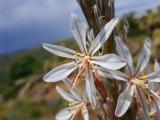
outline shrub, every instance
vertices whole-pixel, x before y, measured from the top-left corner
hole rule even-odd
[[[35,73],[39,72],[42,67],[40,63],[39,63],[37,59],[30,55],[27,55],[18,60],[16,62],[11,65],[9,72],[11,79],[16,79],[20,78],[25,77],[34,73]]]

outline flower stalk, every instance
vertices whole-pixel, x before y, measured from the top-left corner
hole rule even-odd
[[[70,20],[70,24],[71,30],[77,43],[79,47],[79,52],[71,49],[56,45],[47,44],[43,44],[44,49],[45,49],[51,53],[65,58],[69,58],[71,62],[64,64],[53,69],[44,76],[44,81],[49,82],[54,82],[63,81],[68,88],[69,92],[64,90],[57,86],[56,89],[59,94],[66,100],[69,102],[69,106],[61,110],[56,116],[56,120],[69,120],[80,119],[89,120],[89,115],[88,108],[90,108],[94,111],[100,106],[102,111],[101,113],[96,115],[102,120],[106,118],[110,120],[134,120],[143,119],[152,120],[152,118],[160,118],[160,96],[157,85],[160,81],[160,68],[157,61],[155,61],[154,72],[150,72],[146,73],[145,70],[149,61],[151,54],[151,40],[148,38],[146,38],[140,57],[137,63],[137,67],[134,68],[133,60],[130,52],[128,48],[125,44],[121,37],[115,35],[115,28],[119,20],[120,19],[115,18],[115,0],[77,0],[85,16],[87,23],[81,22],[79,18],[75,14],[71,14]],[[83,95],[79,95],[76,89],[81,81],[85,87],[83,91]],[[127,38],[128,24],[124,28],[125,33],[122,37],[125,39]],[[72,79],[67,78],[72,74],[73,75]],[[115,53],[119,55],[113,54]]]
[[[91,28],[93,28],[95,35],[98,33],[101,28],[102,27],[107,23],[113,18],[115,17],[115,6],[114,0],[77,0],[87,20],[87,21]],[[104,86],[102,81],[100,80],[96,80],[95,83],[95,85],[99,93],[100,93],[103,100],[103,103],[105,103],[105,109],[107,106],[107,110],[108,108],[110,114],[108,115],[112,120],[116,120],[116,118],[114,114],[114,107],[110,105],[110,102],[105,100],[111,96],[108,96],[107,90]],[[114,39],[115,32],[113,32],[110,36],[107,43],[103,44],[105,45],[102,47],[106,49],[102,49],[109,53],[114,53],[115,51],[115,44],[113,39]],[[116,82],[113,83],[112,82],[114,88],[115,88],[116,91],[117,85],[116,87]],[[93,6],[96,6],[95,10],[96,9],[97,9],[96,12],[94,11]],[[98,79],[95,75],[94,77],[97,79]],[[116,99],[117,97],[113,98]],[[116,96],[115,94],[114,96]],[[97,21],[99,22],[96,22]]]

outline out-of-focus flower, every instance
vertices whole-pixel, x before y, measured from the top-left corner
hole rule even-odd
[[[152,96],[151,100],[152,98],[153,108],[150,114],[151,114],[152,117],[154,117],[158,118],[158,120],[160,119],[160,101],[157,97],[153,96]],[[159,86],[160,85],[154,82],[149,82],[149,88],[155,92],[156,93],[158,94],[156,95],[160,95],[159,90],[160,90]],[[160,72],[160,67],[157,60],[155,60],[154,69],[155,72]],[[159,76],[159,80],[160,82],[160,78]]]
[[[87,111],[87,106],[89,103],[87,99],[87,97],[84,93],[83,98],[77,94],[79,93],[77,91],[74,87],[73,89],[72,86],[71,79],[70,81],[67,77],[64,81],[64,82],[67,86],[70,91],[70,93],[69,93],[66,91],[57,86],[56,87],[57,92],[66,100],[69,102],[69,107],[63,109],[59,112],[56,115],[56,120],[69,120],[67,119],[73,120],[78,113],[81,112],[84,119],[85,120],[89,120],[88,109]]]
[[[149,83],[158,82],[160,82],[160,71],[158,70],[157,70],[152,73],[147,75],[143,72],[145,68],[148,63],[151,53],[151,43],[150,39],[147,38],[144,44],[144,46],[140,57],[138,61],[136,70],[134,70],[132,58],[130,53],[127,47],[121,39],[122,38],[116,37],[116,48],[117,52],[119,55],[120,56],[127,60],[127,64],[125,68],[125,73],[118,71],[107,70],[103,68],[99,68],[99,70],[98,70],[101,75],[109,78],[113,78],[119,80],[125,81],[127,83],[127,87],[120,95],[118,99],[118,100],[115,113],[116,116],[120,117],[124,115],[130,106],[131,104],[132,99],[134,95],[134,93],[138,93],[135,96],[139,98],[143,109],[144,114],[147,119],[149,118],[149,113],[147,109],[147,103],[145,97],[145,95],[150,95],[154,96],[159,99],[159,98],[158,94],[151,89],[149,87]]]
[[[84,73],[85,73],[86,79],[86,89],[88,97],[91,103],[93,108],[95,108],[96,104],[96,89],[94,83],[94,76],[98,76],[96,68],[96,66],[101,66],[105,68],[114,70],[119,69],[125,65],[126,64],[124,59],[114,54],[108,54],[100,56],[95,56],[95,54],[102,46],[108,39],[118,21],[118,19],[114,18],[107,24],[104,27],[94,39],[89,41],[91,42],[89,46],[87,46],[87,42],[86,39],[88,35],[87,34],[88,28],[86,24],[81,22],[80,21],[76,15],[72,14],[71,17],[71,28],[76,41],[78,43],[81,53],[75,51],[68,48],[63,47],[55,45],[47,44],[43,44],[43,47],[50,52],[54,54],[63,57],[70,58],[74,61],[73,62],[67,63],[58,67],[55,68],[48,73],[44,76],[44,81],[49,82],[56,82],[64,79],[71,74],[74,70],[79,69],[78,73],[73,81],[73,87],[77,86],[80,80],[79,77]]]

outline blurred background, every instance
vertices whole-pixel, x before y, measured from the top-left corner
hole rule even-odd
[[[62,45],[70,48],[77,49],[77,46],[72,37],[69,25],[69,17],[72,12],[76,13],[84,21],[84,17],[78,5],[75,0],[0,0],[0,120],[53,120],[56,113],[62,108],[69,105],[55,92],[55,83],[46,83],[42,81],[43,75],[56,66],[66,62],[66,59],[59,57],[53,55],[42,49],[41,44],[44,43],[54,43]],[[142,47],[145,37],[148,36],[152,38],[153,44],[153,50],[152,48],[153,55],[150,62],[153,64],[154,58],[160,60],[160,0],[116,0],[116,16],[120,17],[122,20],[127,19],[129,23],[130,27],[129,33],[126,42],[136,59],[138,54]]]

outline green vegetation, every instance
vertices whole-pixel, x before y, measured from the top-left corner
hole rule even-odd
[[[135,13],[132,13],[128,14],[123,18],[127,20],[129,24],[129,29],[130,27],[129,32],[130,30],[129,35],[130,36],[137,36],[143,34],[144,34],[144,29],[140,28],[139,21],[140,20],[136,18]]]
[[[16,96],[16,93],[13,89],[13,87],[11,87],[7,84],[2,84],[4,85],[0,85],[0,92],[4,99],[7,100]]]
[[[27,55],[25,56],[19,60],[16,61],[16,62],[11,65],[9,72],[10,77],[13,79],[17,79],[25,77],[29,75],[34,74],[35,70],[37,72],[41,70],[42,68],[42,66],[33,56]]]

